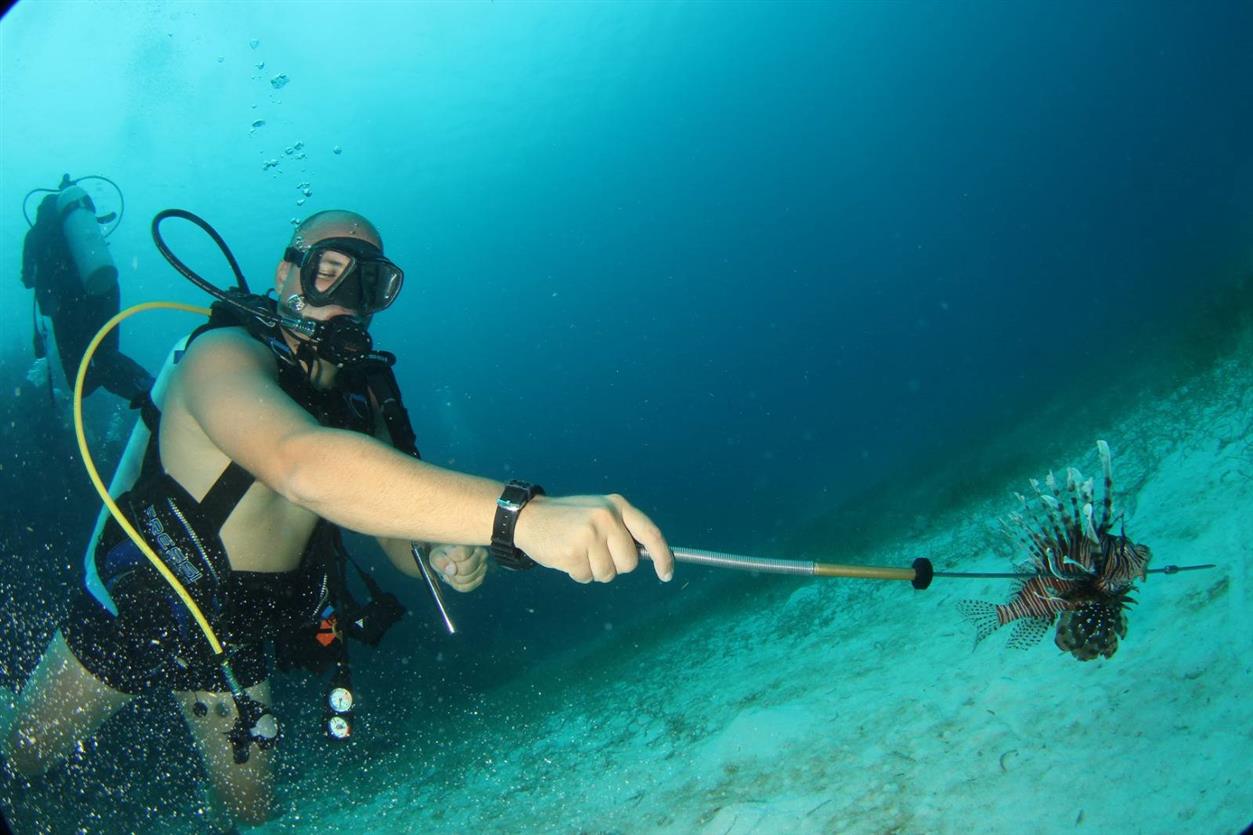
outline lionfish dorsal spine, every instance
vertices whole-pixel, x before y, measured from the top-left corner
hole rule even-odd
[[[1078,547],[1080,520],[1080,511],[1077,492],[1078,487],[1079,473],[1073,468],[1067,468],[1066,492],[1070,507],[1068,511],[1064,503],[1060,508],[1066,548],[1064,550],[1068,552]]]
[[[1100,546],[1100,539],[1095,530],[1093,518],[1094,508],[1090,501],[1084,504],[1082,513],[1083,529],[1083,533],[1087,540],[1094,545]]]
[[[1094,569],[1080,561],[1066,557],[1063,560],[1065,567],[1076,567],[1082,574],[1090,576],[1095,573]],[[1067,575],[1067,579],[1069,579],[1069,575]]]
[[[1108,532],[1112,524],[1112,467],[1110,449],[1108,443],[1103,440],[1097,440],[1097,446],[1102,468],[1104,487],[1102,513],[1099,530],[1100,534],[1104,534]]]
[[[1071,511],[1076,523],[1080,518],[1080,508],[1081,504],[1080,487],[1082,477],[1079,471],[1072,467],[1067,469],[1067,491],[1071,506]]]
[[[1080,502],[1086,506],[1094,507],[1094,497],[1093,492],[1094,484],[1093,479],[1089,478],[1082,483],[1080,490]],[[1093,520],[1093,528],[1095,531],[1095,523]]]
[[[1059,500],[1053,495],[1041,493],[1039,497],[1044,510],[1044,518],[1040,520],[1039,527],[1042,532],[1050,532],[1057,549],[1063,552],[1069,547],[1070,538],[1067,532],[1069,526],[1066,521],[1066,514]]]

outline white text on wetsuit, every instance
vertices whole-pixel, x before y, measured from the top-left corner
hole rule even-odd
[[[165,531],[153,505],[148,505],[144,511],[144,522],[150,541],[155,542],[159,549],[164,562],[186,583],[193,583],[200,579],[203,575],[189,560],[186,554]]]

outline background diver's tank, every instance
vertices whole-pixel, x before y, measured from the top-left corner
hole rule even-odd
[[[117,286],[118,271],[112,259],[95,213],[95,206],[87,192],[77,185],[70,184],[60,190],[57,199],[57,208],[62,221],[62,230],[85,291],[89,295],[104,295]]]

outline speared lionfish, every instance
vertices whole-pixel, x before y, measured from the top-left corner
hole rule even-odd
[[[1005,605],[969,600],[958,603],[960,613],[977,627],[976,644],[1001,626],[1016,622],[1008,646],[1025,649],[1035,644],[1056,620],[1055,645],[1083,661],[1112,656],[1128,630],[1125,608],[1137,602],[1130,597],[1135,581],[1144,579],[1151,556],[1150,549],[1127,538],[1124,523],[1117,535],[1111,532],[1118,517],[1113,514],[1111,457],[1107,442],[1096,442],[1104,475],[1104,489],[1099,522],[1093,523],[1093,479],[1083,480],[1078,470],[1068,467],[1064,495],[1059,497],[1058,484],[1050,471],[1042,487],[1034,478],[1030,482],[1038,500],[1029,505],[1025,496],[1017,495],[1023,509],[1000,523],[1012,540],[1025,547],[1028,559],[1017,569],[1028,575]]]

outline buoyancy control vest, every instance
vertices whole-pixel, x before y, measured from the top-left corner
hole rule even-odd
[[[349,557],[340,528],[323,519],[316,522],[296,571],[279,574],[232,571],[220,538],[221,529],[256,478],[233,460],[198,502],[162,467],[159,446],[160,412],[150,399],[138,405],[150,434],[137,483],[118,500],[126,513],[210,619],[225,644],[237,641],[275,640],[279,669],[301,666],[318,672],[333,663],[346,665],[345,635],[374,645],[405,610],[396,598],[385,592]],[[278,383],[283,391],[324,426],[373,435],[376,425],[376,404],[396,448],[417,456],[413,433],[390,366],[390,355],[366,366],[341,369],[333,388],[316,389],[292,354],[277,327],[267,328],[226,303],[213,304],[211,320],[190,335],[188,345],[203,333],[225,327],[239,327],[272,350],[277,359]],[[371,598],[360,604],[348,589],[347,564],[352,563]],[[104,541],[123,535],[112,519],[104,531]]]

